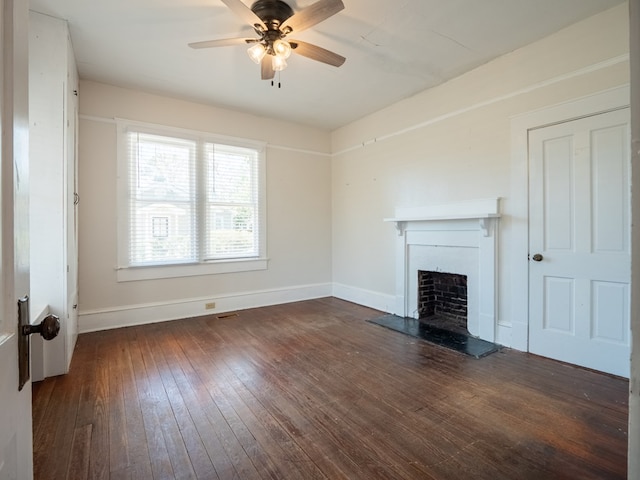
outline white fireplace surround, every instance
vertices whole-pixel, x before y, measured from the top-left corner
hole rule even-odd
[[[467,326],[471,334],[492,342],[496,340],[497,318],[497,243],[500,212],[500,198],[492,198],[459,203],[434,206],[396,208],[395,217],[384,220],[395,224],[398,234],[396,253],[396,292],[395,315],[418,318],[418,270],[433,271],[466,275],[468,284]]]

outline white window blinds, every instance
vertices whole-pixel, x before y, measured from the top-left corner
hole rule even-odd
[[[261,195],[260,169],[261,151],[255,148],[219,143],[197,137],[190,138],[186,135],[164,135],[133,126],[127,126],[125,130],[126,146],[127,194],[128,266],[145,266],[200,263],[221,260],[256,258],[261,255]]]
[[[252,149],[211,143],[207,143],[205,148],[206,166],[206,200],[205,259],[250,257],[258,255],[258,239],[259,231],[258,210],[258,153]]]

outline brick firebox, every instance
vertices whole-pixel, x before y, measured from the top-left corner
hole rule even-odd
[[[418,298],[419,318],[426,319],[436,317],[451,323],[453,327],[467,329],[467,275],[419,270],[418,275]]]

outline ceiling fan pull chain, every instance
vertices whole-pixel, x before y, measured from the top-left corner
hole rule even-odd
[[[280,73],[279,71],[278,74],[278,88],[281,88]],[[273,78],[271,81],[271,86],[274,87],[275,85],[275,81]]]

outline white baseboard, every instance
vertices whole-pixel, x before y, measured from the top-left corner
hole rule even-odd
[[[192,317],[216,314],[233,311],[332,296],[332,285],[328,283],[260,291],[238,293],[229,295],[194,298],[175,301],[133,305],[88,311],[81,311],[79,315],[79,333],[84,333],[130,326],[147,324]],[[206,309],[204,304],[214,302],[215,309]]]
[[[505,347],[511,347],[512,343],[512,326],[505,324],[498,324],[496,334],[495,344],[496,343]]]
[[[221,313],[332,296],[387,313],[393,313],[396,300],[395,296],[340,284],[327,283],[261,291],[240,293],[221,296],[215,296],[185,299],[177,301],[142,304],[79,312],[79,333],[86,333],[123,327],[146,324]],[[510,326],[499,325],[496,342],[509,347],[512,342]],[[205,310],[205,304],[215,302],[216,308]]]
[[[396,301],[395,296],[349,286],[341,284],[333,283],[333,295],[334,297],[388,313],[393,313]]]

